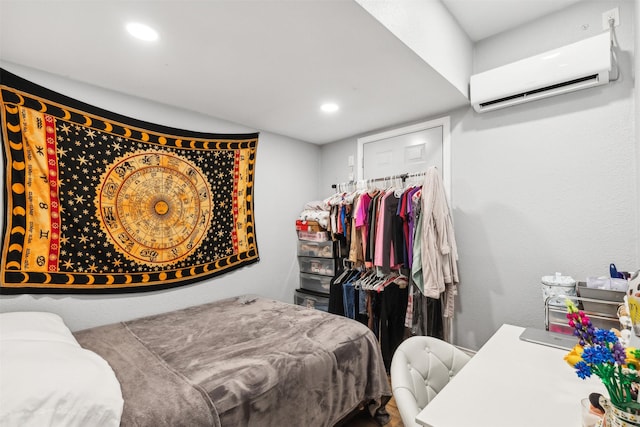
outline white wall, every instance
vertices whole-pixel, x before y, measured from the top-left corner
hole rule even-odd
[[[580,3],[566,10],[479,43],[475,51],[477,71],[499,65],[594,35],[601,30],[601,13],[619,5],[622,24],[617,29],[621,79],[608,85],[479,115],[468,107],[451,112],[452,178],[452,206],[460,259],[459,264],[461,281],[454,325],[457,345],[478,349],[502,323],[544,328],[544,316],[540,277],[558,271],[583,281],[589,275],[607,274],[609,262],[615,262],[621,271],[640,268],[638,242],[638,159],[634,126],[634,93],[632,73],[633,51],[633,6],[631,1],[600,0]],[[334,157],[344,157],[350,147],[355,151],[355,138],[323,146],[321,173],[336,176],[347,172],[340,160],[336,166],[329,163]]]
[[[62,315],[69,327],[75,330],[175,309],[246,293],[257,294],[293,303],[293,291],[298,285],[298,268],[296,254],[295,220],[305,203],[317,193],[318,160],[319,147],[267,132],[261,132],[258,145],[255,180],[255,211],[257,242],[261,261],[257,263],[207,281],[168,290],[133,294],[107,295],[6,295],[0,296],[0,311],[31,310],[48,310]],[[239,133],[256,131],[232,123],[90,86],[34,70],[7,63],[0,63],[5,69],[46,87],[105,109],[149,122],[196,131],[220,133]],[[4,213],[3,201],[0,199],[0,211]]]
[[[462,287],[456,335],[463,346],[478,347],[503,322],[542,327],[543,317],[540,277],[558,271],[583,281],[589,275],[608,274],[608,264],[614,261],[621,270],[640,269],[638,252],[636,171],[632,62],[633,48],[633,8],[630,1],[587,1],[518,29],[479,43],[476,47],[476,64],[511,62],[515,52],[523,56],[547,50],[552,43],[557,47],[601,32],[601,13],[616,5],[620,7],[621,25],[616,28],[621,78],[609,85],[480,115],[467,110],[452,114],[452,132],[454,167],[454,196],[455,218],[460,247]]]

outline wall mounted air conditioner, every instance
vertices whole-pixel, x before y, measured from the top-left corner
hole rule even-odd
[[[471,76],[470,81],[470,100],[474,109],[481,113],[556,95],[609,83],[609,75],[611,68],[611,40],[609,32],[607,32],[578,42]]]

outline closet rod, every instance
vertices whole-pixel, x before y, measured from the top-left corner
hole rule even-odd
[[[359,182],[364,182],[368,183],[372,182],[390,180],[397,179],[401,179],[404,184],[407,178],[416,176],[420,176],[425,174],[425,172],[417,172],[415,173],[403,173],[403,174],[384,177],[368,179],[368,180],[351,181],[343,183],[336,184],[332,184],[331,187],[335,189],[339,186],[351,185],[356,184]]]

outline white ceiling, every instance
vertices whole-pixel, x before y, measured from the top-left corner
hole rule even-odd
[[[116,1],[110,0],[0,0],[0,59],[60,75],[75,80],[239,123],[258,130],[268,131],[319,144],[330,142],[371,131],[432,116],[466,104],[467,100],[427,64],[352,0],[257,0],[253,1],[213,0]],[[478,40],[566,6],[579,0],[442,0],[473,40]],[[124,31],[125,22],[137,19],[154,27],[160,32],[160,40],[153,44],[133,40]],[[340,111],[331,115],[320,112],[319,105],[327,100],[340,104]]]

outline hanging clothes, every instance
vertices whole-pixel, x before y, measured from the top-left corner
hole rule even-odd
[[[380,318],[380,340],[381,350],[386,369],[389,371],[393,355],[398,346],[404,339],[405,331],[404,322],[406,313],[408,296],[408,291],[407,287],[400,287],[399,285],[393,284],[386,288],[382,295]]]
[[[396,215],[399,199],[393,191],[387,191],[380,202],[379,217],[377,222],[376,239],[376,247],[374,265],[381,267],[382,273],[388,274],[391,270],[391,266],[398,268],[396,260],[396,254],[394,248],[394,242],[397,246],[403,236],[398,234],[397,224],[398,220]]]
[[[435,168],[431,168],[426,172],[422,190],[420,211],[418,217],[414,247],[412,276],[416,284],[425,296],[434,299],[442,299],[442,315],[446,318],[452,318],[454,314],[454,302],[459,281],[457,265],[458,255],[452,219],[441,178]],[[445,340],[450,341],[450,332],[445,324]]]
[[[347,240],[347,250],[345,254],[353,275],[343,276],[331,286],[331,312],[338,312],[368,325],[380,340],[384,358],[387,362],[409,329],[413,333],[435,336],[450,341],[450,321],[454,313],[454,298],[457,293],[458,276],[457,265],[458,257],[451,216],[442,181],[436,168],[430,168],[417,185],[396,185],[392,182],[382,188],[354,188],[350,191],[341,190],[325,202],[331,207],[330,225],[332,236]]]

